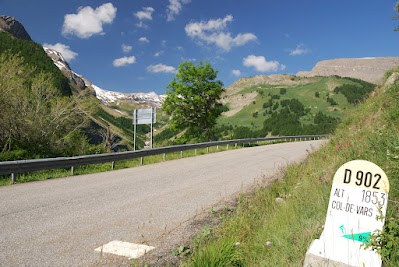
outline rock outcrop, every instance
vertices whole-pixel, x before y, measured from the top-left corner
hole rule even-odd
[[[392,85],[398,82],[399,80],[399,73],[397,72],[395,72],[391,74],[386,81],[384,85],[385,85],[385,87],[391,86]]]
[[[32,40],[30,36],[27,32],[22,24],[17,21],[14,17],[2,15],[0,17],[0,31],[4,31],[9,33],[16,37],[17,38],[25,40]]]
[[[312,71],[308,72],[298,72],[297,76],[303,77],[324,76],[330,76],[335,75],[343,77],[350,77],[360,79],[375,84],[380,83],[385,73],[385,72],[399,65],[399,57],[385,57],[383,58],[347,58],[328,60],[321,61],[316,64]]]
[[[63,57],[61,53],[52,49],[45,47],[43,47],[48,56],[52,59],[54,63],[69,80],[73,87],[78,90],[84,90],[86,87],[85,81],[84,81],[83,77],[72,71],[72,70],[67,62]]]

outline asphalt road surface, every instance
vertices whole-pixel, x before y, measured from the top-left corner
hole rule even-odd
[[[228,200],[241,191],[253,185],[257,179],[270,179],[288,164],[304,160],[311,151],[319,147],[327,141],[309,141],[305,142],[287,143],[241,149],[205,155],[115,171],[0,187],[0,266],[18,266],[99,266],[96,264],[103,255],[95,249],[114,240],[135,243],[145,243],[156,248],[151,253],[162,248],[162,244],[169,238],[168,234],[200,213],[204,213],[218,203]]]

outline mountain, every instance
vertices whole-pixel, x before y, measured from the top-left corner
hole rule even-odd
[[[62,96],[70,97],[69,101],[74,108],[79,112],[79,118],[87,123],[79,125],[79,132],[84,135],[83,143],[88,142],[89,144],[78,146],[89,151],[90,154],[92,150],[98,151],[102,151],[102,144],[107,143],[107,150],[132,149],[133,124],[131,116],[134,108],[151,106],[158,107],[162,104],[162,98],[153,93],[147,94],[138,93],[136,94],[124,94],[104,90],[100,88],[81,75],[73,71],[70,66],[61,53],[32,41],[22,24],[18,22],[15,18],[8,16],[0,16],[0,54],[6,53],[11,57],[15,55],[22,59],[28,68],[32,68],[32,73],[26,76],[27,84],[37,76],[42,73],[50,76],[55,89],[59,90]],[[139,148],[144,146],[145,136],[149,130],[149,127],[141,126],[137,128],[137,140],[136,144]],[[68,153],[82,153],[74,151],[72,147]],[[66,133],[69,137],[79,138],[75,135],[69,135]],[[164,120],[159,120],[165,124]],[[95,145],[100,145],[98,149]]]
[[[58,52],[52,49],[46,47],[42,47],[46,53],[53,61],[53,62],[59,69],[68,79],[75,89],[79,90],[83,90],[87,87],[85,82],[82,76],[72,71],[69,65],[64,58],[61,53]]]
[[[343,77],[350,77],[363,80],[375,84],[381,82],[385,72],[399,65],[399,57],[383,57],[381,58],[343,58],[330,60],[326,60],[318,62],[313,69],[309,72],[298,72],[297,76],[303,77],[326,76],[331,76],[335,75]]]
[[[131,102],[137,104],[147,104],[154,107],[160,108],[165,97],[164,95],[158,95],[154,92],[148,93],[133,93],[129,94],[111,91],[104,90],[93,84],[90,84],[94,89],[96,93],[96,97],[101,100],[105,104],[125,102]]]
[[[31,41],[32,40],[22,24],[17,21],[14,17],[2,15],[0,17],[0,31],[4,31],[7,32],[20,39],[27,40]]]
[[[48,56],[52,59],[54,63],[70,81],[76,89],[82,90],[86,88],[91,88],[94,94],[103,104],[107,105],[124,103],[128,105],[137,106],[148,106],[160,108],[165,97],[166,96],[158,95],[154,92],[150,93],[131,93],[129,94],[105,90],[97,86],[83,76],[74,72],[64,58],[61,53],[47,47],[43,47]]]

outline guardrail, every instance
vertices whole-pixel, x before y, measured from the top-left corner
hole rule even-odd
[[[329,135],[304,135],[302,136],[291,136],[262,138],[255,138],[231,140],[217,141],[193,144],[171,146],[134,151],[100,154],[86,155],[70,157],[62,157],[41,159],[23,160],[0,162],[0,175],[11,175],[11,182],[15,184],[16,174],[17,174],[41,170],[46,170],[67,168],[71,168],[72,176],[74,172],[74,168],[78,166],[110,162],[112,162],[111,169],[114,169],[115,163],[117,161],[140,158],[141,158],[141,163],[144,157],[163,154],[165,161],[167,153],[180,152],[183,157],[183,151],[200,149],[201,148],[207,148],[207,152],[210,147],[226,145],[227,150],[231,144],[236,144],[234,145],[266,141],[300,141],[326,139]]]

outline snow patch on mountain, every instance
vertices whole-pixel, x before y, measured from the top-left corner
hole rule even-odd
[[[157,94],[153,92],[149,93],[134,93],[128,94],[117,92],[105,90],[93,84],[91,84],[96,93],[97,98],[101,100],[102,102],[106,104],[116,102],[129,101],[133,101],[139,103],[150,103],[154,104],[159,107],[161,106],[163,101],[165,97],[164,95],[157,95]]]
[[[111,91],[105,90],[97,86],[91,82],[81,75],[73,71],[72,70],[69,65],[60,52],[54,50],[47,47],[43,47],[44,50],[58,68],[71,80],[76,84],[77,80],[85,87],[91,87],[94,89],[96,96],[102,103],[106,104],[124,102],[130,102],[140,104],[148,104],[157,107],[161,107],[165,97],[164,95],[158,95],[154,92],[148,93],[131,93],[129,94]]]
[[[61,70],[66,70],[71,71],[71,70],[68,64],[64,58],[61,53],[47,47],[45,47],[43,46],[44,51],[46,52],[48,56],[52,59],[55,65]]]

